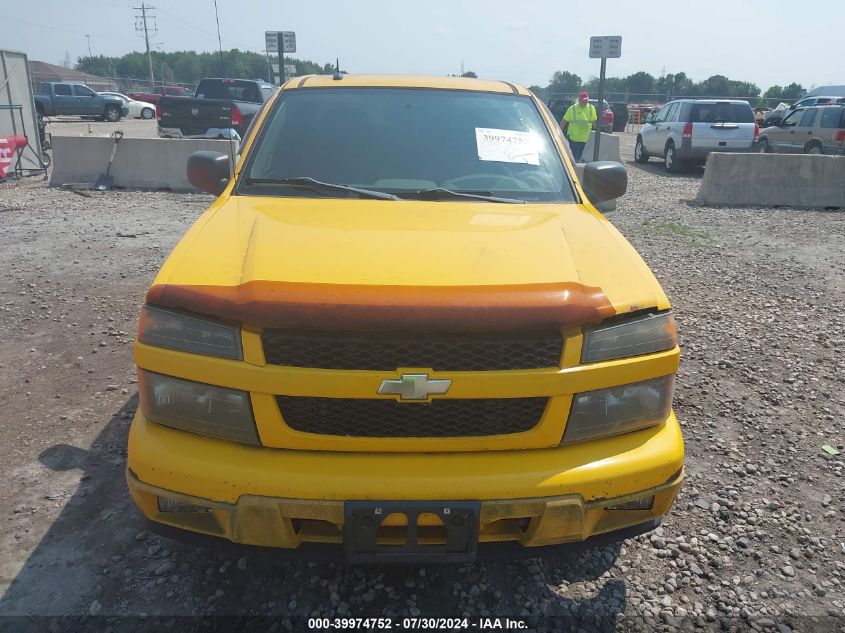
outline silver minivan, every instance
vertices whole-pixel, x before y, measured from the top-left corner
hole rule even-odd
[[[710,152],[752,152],[759,132],[751,106],[746,100],[682,99],[667,103],[664,107],[649,117],[637,136],[635,148],[635,160],[639,163],[646,163],[652,155],[664,159],[666,171],[674,173],[681,171],[686,162],[704,162]]]

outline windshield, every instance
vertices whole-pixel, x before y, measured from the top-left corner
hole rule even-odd
[[[532,202],[574,201],[574,195],[558,153],[536,106],[529,97],[453,90],[389,88],[308,88],[285,91],[269,114],[243,172],[238,190],[240,194],[294,196],[315,195],[339,197],[354,194],[341,191],[308,192],[301,187],[270,186],[271,181],[304,178],[409,197],[439,189]],[[472,200],[446,196],[437,199]]]

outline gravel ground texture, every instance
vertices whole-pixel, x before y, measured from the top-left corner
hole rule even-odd
[[[184,616],[272,616],[254,623],[254,630],[307,630],[303,617],[512,617],[529,630],[562,630],[572,624],[588,630],[845,630],[845,256],[845,214],[774,208],[705,208],[694,203],[703,170],[668,176],[656,161],[642,167],[632,162],[633,135],[621,134],[630,188],[610,217],[656,273],[674,305],[683,353],[674,402],[687,442],[687,481],[662,526],[650,534],[574,555],[458,566],[351,567],[338,564],[281,561],[269,553],[247,554],[181,544],[147,533],[123,481],[128,426],[138,401],[131,352],[138,309],[150,280],[180,235],[211,201],[210,196],[118,191],[82,195],[33,181],[0,188],[0,510],[5,523],[0,535],[0,615],[41,616],[19,620],[0,618],[0,627],[35,623],[45,630],[101,630],[155,623],[154,630],[185,630]]]

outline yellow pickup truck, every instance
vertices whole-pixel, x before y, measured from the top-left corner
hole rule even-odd
[[[471,560],[488,555],[535,555],[627,537],[653,529],[672,504],[683,478],[683,439],[670,403],[680,355],[670,303],[641,257],[593,205],[622,196],[628,180],[622,164],[588,163],[579,179],[559,128],[545,106],[527,89],[505,82],[462,78],[339,75],[292,78],[266,103],[245,136],[236,165],[226,153],[198,152],[187,163],[191,183],[218,196],[176,246],[146,294],[135,349],[141,403],[130,430],[126,478],[135,503],[158,531],[172,535],[212,535],[237,543],[287,549],[304,556],[337,556],[354,563]]]

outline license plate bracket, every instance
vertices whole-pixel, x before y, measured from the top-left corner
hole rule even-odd
[[[343,537],[348,561],[352,563],[384,563],[388,562],[417,563],[442,561],[455,562],[474,561],[477,555],[480,511],[480,501],[347,501],[344,505],[345,520]],[[407,516],[406,540],[402,545],[378,543],[379,530],[387,516],[398,513]],[[445,526],[446,542],[439,544],[421,544],[418,539],[419,529],[418,522],[420,515],[428,513],[437,515]]]

